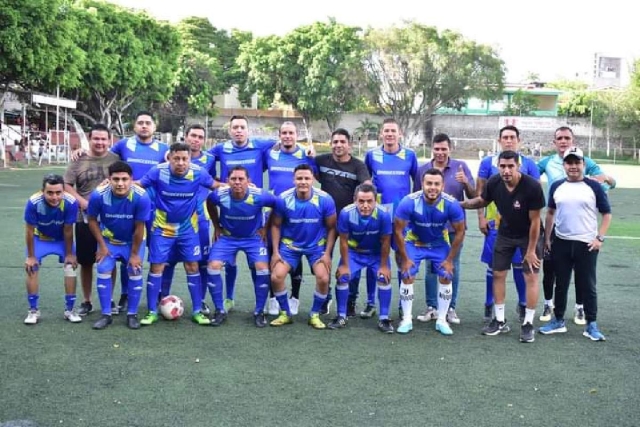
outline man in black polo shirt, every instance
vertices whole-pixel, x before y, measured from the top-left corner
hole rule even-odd
[[[492,176],[487,182],[480,196],[460,204],[467,209],[478,209],[486,206],[491,202],[495,202],[501,218],[493,255],[493,265],[495,308],[494,319],[482,330],[483,334],[492,336],[510,331],[505,318],[505,289],[506,277],[514,252],[519,247],[524,255],[524,270],[527,298],[527,306],[520,336],[520,342],[533,342],[535,335],[533,323],[539,290],[538,280],[543,248],[541,211],[545,204],[542,187],[537,180],[521,173],[519,169],[519,154],[513,151],[503,151],[498,158],[499,175]]]

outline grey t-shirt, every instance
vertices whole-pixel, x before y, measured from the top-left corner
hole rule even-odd
[[[318,170],[317,180],[321,183],[321,189],[329,194],[333,198],[336,205],[336,212],[338,213],[346,206],[353,203],[354,192],[356,187],[365,181],[371,179],[364,162],[352,156],[348,162],[341,163],[334,160],[331,152],[317,156],[315,160]]]

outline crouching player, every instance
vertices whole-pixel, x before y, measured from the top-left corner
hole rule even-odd
[[[341,259],[336,274],[338,282],[336,286],[336,298],[338,309],[338,316],[327,326],[331,329],[338,329],[346,326],[349,285],[350,278],[366,268],[376,271],[380,311],[378,327],[384,333],[393,333],[394,329],[389,319],[389,313],[392,293],[390,281],[390,263],[389,258],[392,229],[392,222],[390,214],[376,204],[377,193],[375,187],[370,184],[361,184],[355,190],[354,199],[355,203],[346,207],[340,212],[337,225],[340,241],[340,249]]]
[[[398,333],[409,333],[412,329],[412,305],[414,292],[413,283],[422,260],[427,261],[432,272],[438,275],[438,318],[436,322],[435,329],[444,335],[452,335],[453,333],[446,319],[452,296],[452,285],[453,261],[460,249],[465,235],[465,223],[464,212],[457,200],[443,192],[443,174],[438,168],[425,171],[422,182],[423,190],[404,197],[396,210],[394,226],[394,236],[400,258],[402,279],[400,290],[400,300],[403,312],[403,317],[397,329]],[[449,242],[447,231],[447,222],[456,230],[453,242]],[[408,226],[408,231],[405,239],[403,232]]]
[[[150,200],[144,189],[132,185],[132,168],[126,162],[118,161],[108,167],[109,181],[108,186],[98,187],[91,195],[88,206],[89,228],[99,245],[96,256],[97,268],[97,287],[102,315],[93,325],[93,329],[103,329],[112,323],[111,299],[113,286],[111,273],[118,260],[128,265],[128,285],[127,325],[131,330],[140,328],[137,313],[142,291],[142,261],[144,254],[145,223],[150,215]]]
[[[26,256],[25,267],[27,275],[26,280],[27,296],[30,309],[24,321],[25,324],[36,324],[41,316],[38,308],[39,292],[39,266],[43,257],[50,255],[58,255],[60,264],[64,262],[65,307],[64,318],[73,323],[81,322],[81,317],[73,310],[76,298],[76,270],[77,264],[73,241],[73,228],[78,212],[78,204],[75,198],[69,194],[64,192],[64,178],[59,175],[46,175],[43,181],[42,190],[32,195],[26,203],[24,218],[26,225]]]

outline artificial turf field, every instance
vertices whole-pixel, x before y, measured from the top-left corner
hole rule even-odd
[[[482,240],[475,226],[470,226],[462,256],[462,280],[457,312],[462,320],[450,338],[435,333],[434,324],[414,322],[414,331],[407,336],[380,334],[374,320],[351,319],[343,331],[316,331],[307,326],[305,316],[311,304],[313,279],[306,267],[301,299],[301,312],[292,326],[259,330],[252,325],[253,286],[241,255],[236,308],[221,328],[197,326],[186,317],[176,322],[167,321],[136,331],[127,330],[121,315],[105,331],[93,331],[90,325],[99,317],[96,311],[78,325],[63,321],[62,270],[51,256],[41,267],[41,322],[34,327],[22,324],[27,311],[24,283],[24,242],[23,209],[26,198],[39,188],[42,175],[56,169],[0,170],[0,225],[3,237],[0,241],[0,426],[387,426],[392,425],[419,426],[640,426],[640,337],[637,326],[639,308],[640,240],[608,238],[599,259],[599,324],[608,341],[594,343],[581,336],[582,328],[568,321],[569,333],[550,336],[537,335],[534,344],[520,344],[517,325],[508,335],[481,337],[484,291],[484,267],[478,261]],[[615,219],[608,235],[640,238],[640,190],[617,189],[610,194]],[[177,273],[173,291],[190,305],[183,273]],[[507,317],[515,319],[516,291],[510,281],[507,290]],[[418,280],[413,316],[425,307],[423,281]],[[569,313],[575,299],[572,286],[569,297]],[[94,294],[94,309],[99,307]]]

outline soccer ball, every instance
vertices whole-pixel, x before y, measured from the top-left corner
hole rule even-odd
[[[183,315],[184,311],[184,304],[181,298],[174,295],[170,295],[163,298],[160,302],[160,312],[163,317],[168,320],[175,320],[179,318]]]

